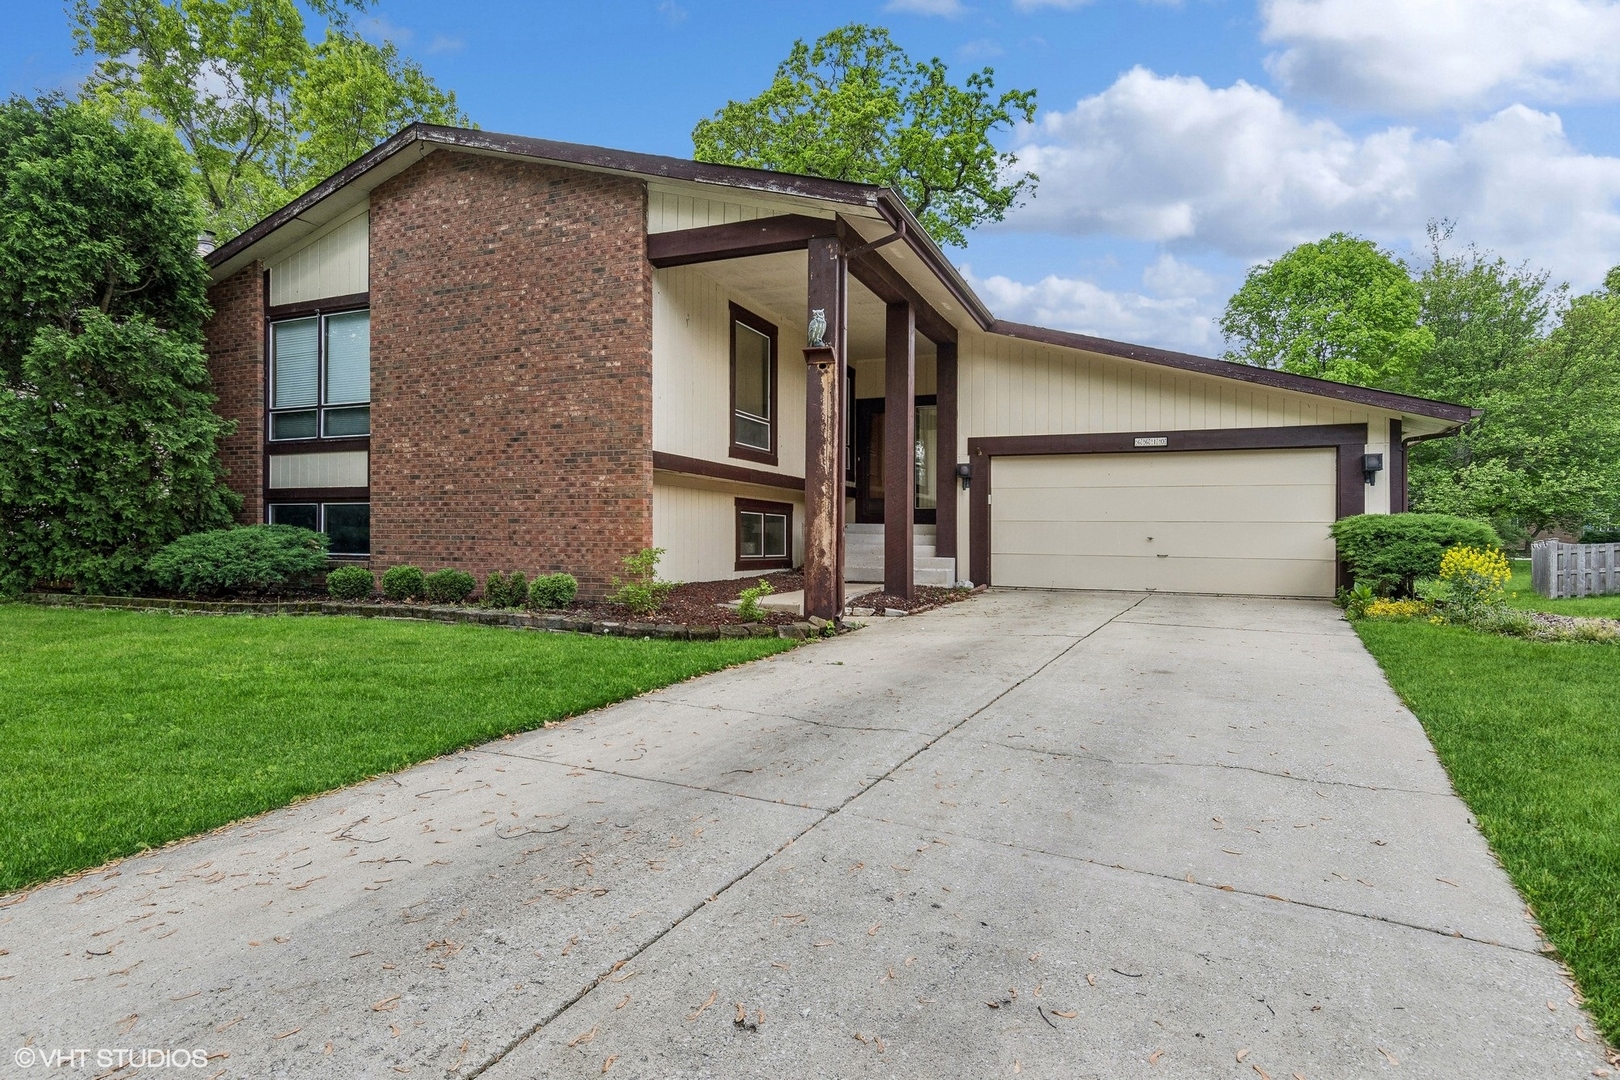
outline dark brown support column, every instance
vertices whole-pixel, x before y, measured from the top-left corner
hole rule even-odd
[[[1389,513],[1404,513],[1408,507],[1407,449],[1403,442],[1403,426],[1401,418],[1394,418],[1389,421],[1389,460],[1385,471],[1390,485],[1389,502]]]
[[[936,554],[942,558],[955,558],[957,553],[957,518],[958,502],[956,477],[958,428],[957,347],[955,343],[937,344],[936,393],[937,412],[936,479]],[[958,566],[956,576],[959,580],[964,576]]]
[[[831,620],[842,614],[842,527],[844,496],[843,437],[843,387],[847,362],[844,356],[846,265],[842,241],[835,237],[811,238],[808,249],[807,322],[826,321],[821,341],[812,340],[804,351],[806,363],[806,420],[804,558],[805,615]]]
[[[884,575],[885,593],[910,599],[914,592],[915,438],[915,320],[912,306],[902,302],[886,306],[884,500],[885,546]]]

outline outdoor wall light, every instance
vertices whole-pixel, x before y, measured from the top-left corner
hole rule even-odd
[[[1364,454],[1362,461],[1365,483],[1369,485],[1375,484],[1376,474],[1383,470],[1383,454]]]
[[[959,463],[955,468],[955,474],[961,481],[962,489],[965,491],[970,489],[972,470],[971,463]]]

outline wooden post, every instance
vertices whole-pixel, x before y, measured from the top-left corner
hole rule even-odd
[[[886,306],[884,496],[885,548],[884,571],[884,592],[910,600],[914,593],[915,445],[915,316],[910,304],[902,302]]]
[[[943,558],[955,558],[957,554],[958,495],[956,479],[958,424],[957,344],[941,343],[936,345],[937,355],[936,381],[937,423],[936,456],[936,554]],[[955,577],[960,580],[964,576],[959,565]]]
[[[846,365],[846,260],[842,240],[835,236],[810,239],[808,253],[807,323],[825,321],[822,341],[809,343],[804,351],[806,366],[804,573],[805,615],[837,620],[843,609],[843,519],[844,513],[843,400]]]

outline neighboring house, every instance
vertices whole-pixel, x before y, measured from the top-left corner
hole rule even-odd
[[[335,553],[372,563],[575,573],[585,595],[602,595],[626,553],[662,546],[664,575],[681,580],[722,579],[804,564],[810,611],[831,614],[846,576],[908,592],[913,580],[1023,586],[1331,596],[1338,577],[1328,526],[1337,516],[1404,509],[1406,442],[1451,432],[1475,414],[1465,407],[995,320],[893,192],[876,187],[436,126],[413,125],[208,256],[215,280],[208,346],[220,412],[240,424],[222,450],[244,519],[323,527]]]

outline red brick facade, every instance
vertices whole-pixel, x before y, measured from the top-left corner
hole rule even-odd
[[[638,180],[448,152],[434,154],[375,189],[370,195],[370,268],[372,384],[371,494],[373,568],[411,563],[429,570],[455,565],[481,576],[492,569],[574,573],[585,596],[601,595],[624,555],[652,544],[651,377],[651,270],[645,256],[646,188]]]
[[[265,338],[263,268],[256,262],[210,288],[209,297],[215,313],[204,329],[211,378],[218,401],[216,409],[224,418],[238,422],[236,432],[221,442],[220,453],[228,486],[244,499],[238,520],[248,524],[263,522],[264,364]]]

